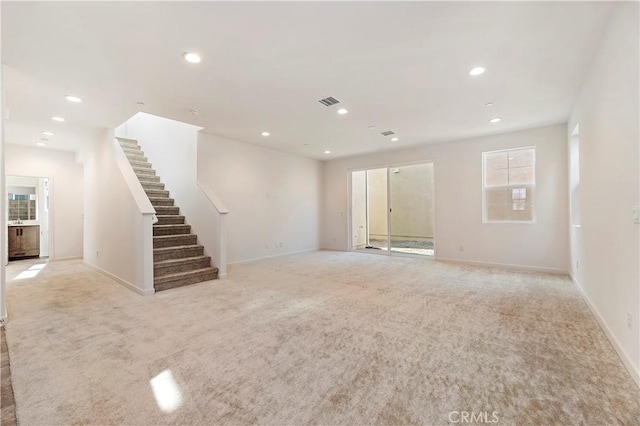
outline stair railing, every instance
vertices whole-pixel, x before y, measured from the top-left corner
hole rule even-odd
[[[215,194],[213,190],[206,184],[198,181],[198,186],[210,203],[218,213],[217,224],[217,231],[216,250],[214,254],[214,263],[218,268],[218,276],[221,280],[227,277],[227,245],[226,222],[226,217],[229,212],[225,205],[222,202]]]

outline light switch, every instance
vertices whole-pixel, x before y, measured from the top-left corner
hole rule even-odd
[[[633,219],[635,223],[640,224],[640,206],[635,206],[633,209]]]

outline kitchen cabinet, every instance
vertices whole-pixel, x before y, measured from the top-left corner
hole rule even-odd
[[[38,257],[40,254],[40,229],[39,225],[31,225],[27,226],[8,226],[8,240],[9,260],[13,260],[30,257]]]

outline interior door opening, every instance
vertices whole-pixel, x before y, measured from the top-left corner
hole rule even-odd
[[[351,171],[351,250],[383,254],[401,253],[405,254],[431,256],[435,255],[435,207],[433,162],[409,165],[356,171]]]
[[[7,204],[7,254],[8,260],[15,260],[39,258],[48,258],[50,254],[50,221],[49,215],[50,181],[48,177],[24,176],[17,176],[7,175],[5,193]]]

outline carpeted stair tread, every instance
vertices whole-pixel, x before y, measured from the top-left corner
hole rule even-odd
[[[157,215],[178,215],[179,213],[179,207],[175,206],[154,206]]]
[[[161,215],[159,214],[155,217],[157,217],[158,221],[154,226],[161,225],[180,224],[184,224],[185,222],[185,217],[181,215]]]
[[[154,281],[163,276],[175,274],[182,272],[188,272],[188,271],[210,267],[211,257],[202,255],[201,256],[187,257],[184,258],[170,259],[162,261],[154,262]]]
[[[145,189],[145,193],[146,193],[148,197],[161,198],[168,198],[170,194],[171,193],[167,190],[159,189]]]
[[[160,181],[160,177],[156,175],[140,175],[142,176],[138,176],[138,178],[141,183],[141,184],[148,183],[159,183]]]
[[[141,177],[152,176],[156,176],[156,170],[154,169],[149,169],[133,168],[135,174],[139,177],[139,181]]]
[[[154,248],[154,262],[158,262],[171,259],[180,259],[190,257],[201,256],[204,252],[204,246],[195,244],[193,245],[173,246],[157,248]]]
[[[212,267],[208,267],[206,268],[198,269],[186,272],[182,272],[163,276],[154,281],[154,287],[156,291],[161,291],[196,283],[213,280],[217,279],[218,273],[218,268]]]
[[[141,181],[142,186],[145,191],[148,190],[164,190],[165,184],[160,182],[151,182]]]
[[[149,200],[153,206],[167,206],[169,207],[174,206],[174,200],[173,198],[163,197],[148,197]]]
[[[137,154],[126,153],[126,156],[130,163],[133,161],[136,162],[148,162],[148,158],[142,155],[143,154],[135,155]]]
[[[153,236],[153,247],[156,248],[178,246],[188,245],[192,245],[197,243],[197,236],[193,234],[181,234],[177,235],[171,235]]]
[[[184,224],[171,224],[163,225],[153,224],[153,236],[178,235],[189,234],[191,230],[191,226]]]
[[[135,170],[136,168],[145,169],[151,169],[152,167],[151,163],[150,163],[147,161],[141,161],[129,160],[129,162]]]

